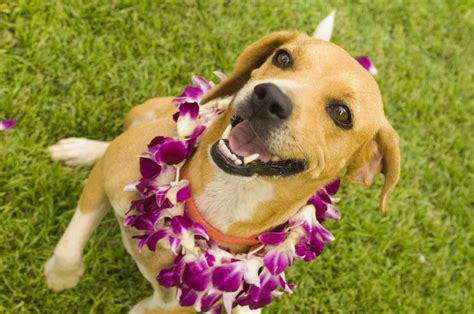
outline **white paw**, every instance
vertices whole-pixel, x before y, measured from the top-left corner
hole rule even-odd
[[[136,304],[130,309],[129,314],[140,314],[145,313],[146,309],[146,307],[143,303],[144,300],[143,300]]]
[[[91,165],[101,158],[110,143],[106,142],[91,140],[84,138],[72,138],[63,139],[48,148],[52,159],[56,161],[61,162],[69,166]]]
[[[260,314],[262,309],[252,310],[247,306],[243,307],[239,306],[232,311],[232,314]]]
[[[57,260],[54,256],[49,259],[45,265],[44,273],[46,277],[46,283],[49,288],[54,291],[58,292],[75,287],[76,286],[84,272],[84,265],[82,261],[73,265],[64,266],[57,262]]]
[[[163,302],[162,298],[156,290],[153,295],[142,300],[139,303],[135,304],[129,312],[129,314],[158,313],[156,314],[165,313],[182,313],[183,308],[179,304],[176,298],[172,298],[172,299],[169,303]],[[175,295],[175,292],[170,295]]]
[[[136,304],[130,309],[129,314],[142,314],[147,312],[151,312],[150,305],[152,297],[149,297],[142,300],[138,303]]]

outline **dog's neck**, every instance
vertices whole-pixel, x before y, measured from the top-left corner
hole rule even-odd
[[[251,220],[260,205],[272,199],[274,193],[272,185],[258,178],[234,176],[218,171],[214,180],[208,183],[200,194],[196,195],[195,202],[201,213],[205,217],[208,222],[223,232],[227,232],[232,225],[236,223],[240,223]]]

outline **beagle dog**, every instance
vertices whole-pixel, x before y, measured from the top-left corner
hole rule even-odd
[[[382,172],[385,177],[380,203],[380,210],[386,209],[389,193],[398,182],[400,169],[399,137],[385,116],[381,94],[374,78],[349,54],[337,45],[296,32],[275,32],[253,43],[240,55],[230,76],[205,95],[202,104],[214,101],[230,101],[229,107],[206,130],[196,151],[183,168],[184,176],[190,181],[192,196],[199,211],[209,223],[226,235],[233,237],[246,237],[258,235],[288,221],[316,190],[334,180],[343,173],[347,181],[370,185],[377,173]],[[156,135],[176,136],[176,126],[171,117],[176,109],[170,97],[152,99],[130,110],[125,119],[125,131],[110,143],[79,139],[64,140],[50,148],[53,158],[71,165],[96,163],[89,176],[72,219],[45,267],[46,283],[51,290],[58,291],[75,287],[84,271],[82,257],[85,243],[111,206],[120,225],[123,243],[154,290],[153,294],[134,306],[130,312],[145,313],[191,312],[191,308],[179,308],[175,290],[159,286],[155,278],[161,268],[169,267],[174,255],[168,250],[161,248],[154,252],[145,249],[138,251],[134,230],[124,227],[123,218],[137,194],[124,191],[124,187],[140,177],[138,157]],[[223,136],[228,137],[226,148],[232,155],[227,154],[217,145]],[[233,250],[245,251],[245,246],[219,243]]]

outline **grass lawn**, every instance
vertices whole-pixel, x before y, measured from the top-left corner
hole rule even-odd
[[[175,1],[168,4],[148,3],[134,4],[118,1],[109,4],[73,1],[65,5],[57,1],[10,1],[0,3],[0,119],[17,118],[19,124],[12,130],[0,134],[0,312],[29,313],[111,313],[124,312],[152,291],[122,246],[115,218],[109,213],[89,243],[85,254],[86,272],[78,287],[57,295],[47,290],[42,273],[44,264],[71,217],[89,168],[71,169],[51,161],[43,149],[64,137],[82,136],[94,139],[112,139],[120,133],[124,114],[134,105],[156,95],[175,95],[189,82],[192,74],[201,74],[211,78],[213,70],[220,69],[229,72],[239,52],[253,41],[274,30],[287,29],[310,32],[332,8],[338,8],[333,40],[354,55],[370,54],[379,70],[377,78],[384,96],[386,113],[401,136],[402,160],[401,182],[393,193],[388,214],[382,216],[377,209],[381,177],[371,189],[344,184],[339,207],[344,215],[340,222],[327,225],[337,238],[313,264],[299,263],[288,272],[289,279],[299,284],[294,296],[281,298],[266,309],[265,313],[360,312],[423,312],[436,313],[473,312],[473,165],[473,41],[474,11],[467,1],[372,1],[356,4],[352,1],[336,1],[326,4],[316,1],[241,1],[213,2]]]

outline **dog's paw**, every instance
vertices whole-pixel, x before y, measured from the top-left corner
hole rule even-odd
[[[68,166],[72,166],[91,165],[101,158],[110,143],[106,142],[91,140],[84,138],[76,138],[72,137],[70,138],[63,139],[48,148],[51,158],[56,161],[61,162]]]
[[[158,313],[156,314],[171,313],[189,313],[189,309],[180,306],[177,299],[173,297],[172,299],[167,302],[163,302],[161,295],[155,291],[153,295],[142,300],[130,309],[129,314]]]
[[[247,306],[243,307],[239,306],[232,311],[232,314],[260,314],[262,310],[260,309],[252,310]]]
[[[64,266],[60,264],[54,256],[49,259],[45,265],[44,273],[46,278],[46,283],[49,288],[50,289],[56,292],[59,292],[68,289],[70,289],[77,285],[81,277],[84,273],[84,265],[82,261],[73,265]]]

